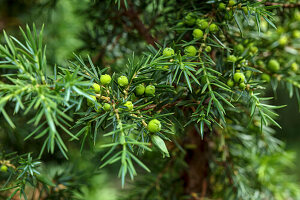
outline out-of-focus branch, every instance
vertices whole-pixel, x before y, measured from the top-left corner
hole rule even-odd
[[[300,7],[300,3],[280,3],[268,2],[263,3],[267,6],[278,6],[278,8],[293,8]]]
[[[122,14],[127,17],[132,24],[133,26],[145,40],[147,43],[153,45],[155,48],[155,43],[158,43],[157,39],[150,34],[150,30],[144,25],[140,18],[138,13],[135,9],[134,6],[131,1],[127,1],[128,5],[128,7],[126,8],[124,3],[122,3],[122,8],[123,6],[124,11]]]

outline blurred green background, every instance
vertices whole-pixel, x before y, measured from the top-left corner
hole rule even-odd
[[[73,58],[73,52],[83,55],[89,54],[95,58],[101,49],[98,45],[103,41],[94,42],[93,38],[97,38],[97,34],[105,34],[105,31],[98,33],[98,31],[92,32],[86,31],[94,28],[99,22],[95,19],[102,17],[101,13],[86,10],[93,1],[85,0],[78,1],[74,0],[0,0],[0,30],[5,30],[9,35],[13,35],[17,37],[20,33],[17,31],[19,26],[24,27],[25,24],[32,25],[34,22],[39,29],[45,23],[45,44],[47,44],[47,52],[48,62],[50,67],[56,64],[61,65],[65,64],[67,60]],[[277,130],[277,137],[286,142],[286,149],[297,152],[296,166],[300,166],[300,116],[298,104],[295,98],[290,99],[284,90],[280,89],[277,93],[277,98],[273,101],[277,105],[289,105],[285,108],[277,111],[280,116],[278,121],[282,128]],[[117,193],[120,189],[120,182],[115,173],[116,169],[113,166],[108,169],[107,173],[114,174],[108,177],[105,172],[98,175],[89,180],[89,186],[82,185],[83,194],[77,194],[77,197],[83,199],[98,199],[113,200],[122,194]],[[105,58],[107,64],[114,58],[125,52],[129,56],[133,49],[125,44],[120,39],[119,44],[124,45],[126,49],[117,46],[113,50],[111,46],[109,52],[102,52],[101,58]],[[85,155],[84,159],[79,155],[73,155],[72,159],[77,160],[78,166],[81,170],[94,170],[88,165],[91,163],[89,155]],[[19,143],[21,153],[26,150],[26,146],[22,146],[20,137],[9,135],[8,140]],[[59,169],[54,169],[54,165],[47,165],[50,174],[54,171],[59,171]],[[300,168],[292,174],[297,174],[296,178],[300,181]],[[0,134],[6,127],[1,123],[0,130]],[[120,66],[124,63],[122,59],[119,59],[117,64]],[[103,64],[103,60],[97,60],[97,64]],[[271,88],[268,92],[272,95]],[[0,37],[2,43],[4,37]],[[100,159],[99,154],[98,157],[92,159]],[[114,50],[114,55],[110,52]],[[61,166],[65,165],[62,161]],[[107,29],[111,28],[108,25]],[[48,159],[51,159],[51,155]]]

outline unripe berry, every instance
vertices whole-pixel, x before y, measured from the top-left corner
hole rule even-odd
[[[298,30],[294,30],[292,33],[292,35],[293,37],[298,39],[299,37],[300,39],[300,31]]]
[[[234,83],[232,79],[230,79],[227,81],[227,85],[230,87],[233,87],[234,85]]]
[[[209,31],[213,33],[216,33],[219,29],[219,27],[215,24],[214,23],[209,26]]]
[[[245,83],[241,83],[240,82],[239,87],[241,90],[245,90],[246,86],[246,84]]]
[[[103,108],[105,111],[110,111],[111,109],[111,105],[108,103],[104,103]]]
[[[94,84],[92,85],[94,89],[95,93],[100,93],[101,89],[100,85],[96,83],[92,83]]]
[[[101,75],[100,80],[101,84],[104,85],[108,85],[111,81],[111,76],[107,74],[103,74],[105,75]]]
[[[155,93],[155,86],[151,85],[148,85],[145,89],[145,94],[148,96],[153,96]]]
[[[8,171],[8,167],[6,165],[2,165],[0,169],[1,172],[7,172]]]
[[[230,7],[234,6],[236,3],[236,1],[234,0],[229,0],[228,5]]]
[[[167,57],[175,55],[174,54],[174,50],[171,48],[165,48],[163,51],[163,56]]]
[[[258,60],[257,62],[258,66],[263,67],[261,68],[265,68],[265,64],[262,60]]]
[[[132,111],[133,109],[133,105],[131,101],[128,101],[123,105],[126,106],[128,111]]]
[[[297,72],[299,68],[299,65],[295,62],[294,61],[291,65],[291,70],[295,72]]]
[[[96,96],[90,95],[89,96],[94,100],[94,101],[90,100],[91,99],[87,99],[87,102],[88,106],[94,106],[94,103],[95,100],[96,102]]]
[[[272,59],[268,62],[268,66],[267,66],[270,71],[272,72],[276,72],[280,69],[280,65],[278,61],[274,59]]]
[[[234,48],[235,52],[239,53],[237,54],[242,54],[244,51],[244,46],[241,44],[237,44],[239,45],[235,45]]]
[[[190,46],[185,47],[184,51],[187,56],[191,57],[196,55],[197,51],[197,50],[194,46],[190,45]]]
[[[249,50],[250,50],[250,52],[254,54],[258,52],[258,48],[255,46],[251,46]]]
[[[101,108],[102,110],[102,105],[101,104],[97,104],[94,109],[96,112],[101,112],[102,111]]]
[[[194,29],[193,31],[193,35],[194,39],[199,39],[203,37],[203,31],[199,29]]]
[[[145,91],[145,87],[144,84],[139,84],[138,86],[137,84],[135,91],[136,95],[143,95]]]
[[[298,11],[297,10],[294,14],[294,16],[295,20],[300,21],[300,12]]]
[[[232,63],[236,62],[237,59],[236,56],[232,55],[229,55],[227,58],[228,63],[229,62],[234,62]]]
[[[149,132],[154,133],[159,132],[161,129],[161,124],[159,120],[155,119],[151,120],[148,124],[147,129],[148,127]]]
[[[281,36],[279,40],[278,41],[279,45],[284,46],[288,43],[288,37],[286,36]]]
[[[192,24],[193,26],[196,20],[193,15],[193,13],[188,13],[185,17],[184,21],[187,25],[191,26]]]
[[[206,52],[211,52],[211,46],[207,46],[205,49]]]
[[[271,78],[268,74],[264,73],[261,75],[261,79],[267,82],[270,82]]]
[[[226,8],[226,4],[224,3],[220,3],[218,6],[219,9],[221,10],[225,10]]]
[[[234,82],[239,83],[243,83],[245,79],[245,78],[244,74],[238,71],[234,74],[233,78]]]
[[[122,87],[129,85],[128,84],[128,78],[125,76],[120,76],[118,79],[118,84]]]
[[[207,28],[209,24],[208,23],[205,19],[197,19],[196,22],[197,26],[201,29],[203,30]]]
[[[247,70],[245,75],[247,76],[245,77],[249,79],[251,77],[252,73],[252,71],[248,70]]]

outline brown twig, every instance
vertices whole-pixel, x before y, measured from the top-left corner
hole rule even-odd
[[[268,2],[263,3],[267,6],[278,6],[278,8],[293,8],[300,7],[300,3],[292,3],[294,4],[289,3],[285,4],[286,3],[280,3]]]

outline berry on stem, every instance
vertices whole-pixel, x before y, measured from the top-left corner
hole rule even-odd
[[[191,57],[196,55],[197,51],[197,50],[194,46],[190,45],[190,46],[185,47],[184,51],[187,56]]]
[[[8,171],[8,167],[6,165],[2,165],[0,169],[1,172],[7,172]]]
[[[92,85],[94,89],[95,93],[100,93],[101,89],[100,85],[96,83],[92,83],[94,84]]]
[[[271,78],[268,74],[264,73],[261,75],[261,79],[267,82],[270,82]]]
[[[154,133],[159,132],[161,129],[161,124],[159,120],[155,119],[151,120],[148,124],[147,129],[148,127],[149,132]]]
[[[118,79],[118,84],[122,87],[129,85],[128,84],[128,78],[125,76],[120,76]]]
[[[214,23],[209,26],[209,31],[213,33],[216,33],[219,29],[219,27],[215,24]]]
[[[236,56],[232,55],[229,55],[227,58],[228,63],[229,62],[233,62],[234,64],[237,60]]]
[[[128,111],[132,111],[133,109],[133,103],[130,101],[128,101],[123,105],[126,106]]]
[[[138,86],[137,84],[135,91],[136,95],[143,95],[145,91],[145,87],[144,84],[139,84]]]
[[[209,53],[210,51],[211,53],[211,46],[207,46],[205,49],[205,51]]]
[[[208,22],[204,19],[197,19],[196,22],[197,26],[201,29],[203,30],[207,28],[209,26]]]
[[[104,103],[103,108],[105,111],[110,111],[111,109],[111,105],[108,103]]]
[[[100,80],[101,84],[104,85],[108,85],[111,81],[111,76],[107,74],[103,74],[105,75],[101,75]]]
[[[87,99],[87,102],[88,106],[94,106],[94,102],[95,101],[96,101],[96,96],[92,95],[88,95],[94,100],[94,101],[90,100],[91,99]]]
[[[203,37],[203,31],[199,29],[194,29],[193,31],[193,35],[194,39],[199,39]]]
[[[167,57],[175,55],[174,54],[174,50],[171,48],[165,48],[163,51],[163,56]]]
[[[245,81],[245,77],[243,73],[242,73],[237,70],[238,71],[234,74],[233,78],[234,82],[239,83],[243,83]]]
[[[242,90],[245,90],[246,86],[246,84],[242,82],[242,83],[239,84],[239,88]]]
[[[232,79],[230,79],[227,81],[227,85],[230,87],[233,87],[234,85],[234,83]]]
[[[193,15],[193,13],[189,13],[185,16],[184,21],[185,23],[190,26],[194,25],[194,24],[196,20]]]
[[[155,86],[151,85],[148,85],[145,89],[145,94],[148,96],[153,96],[155,93]]]
[[[299,69],[299,65],[295,62],[294,61],[291,65],[291,69],[293,72],[297,72]]]
[[[271,59],[268,63],[267,68],[272,72],[276,72],[280,69],[280,65],[278,61],[274,59]]]

